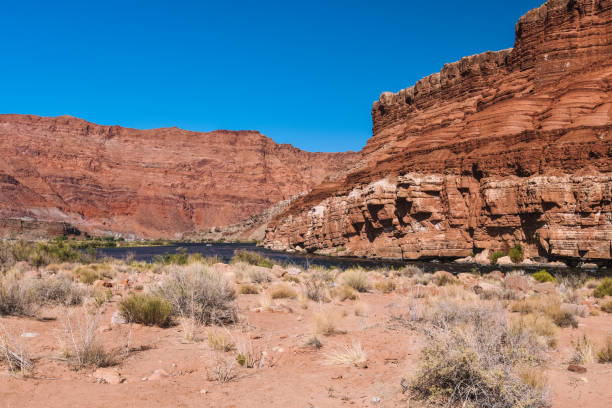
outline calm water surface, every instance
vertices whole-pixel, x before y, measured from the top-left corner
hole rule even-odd
[[[361,267],[366,269],[389,268],[399,268],[406,265],[415,265],[427,272],[434,272],[438,270],[446,270],[454,273],[469,272],[475,267],[484,272],[502,268],[498,266],[478,266],[470,264],[460,264],[452,262],[424,261],[407,262],[403,261],[385,261],[359,258],[343,257],[333,257],[310,254],[291,254],[273,251],[251,244],[230,243],[192,244],[180,244],[182,245],[121,248],[105,248],[97,250],[100,256],[121,259],[131,257],[138,261],[152,262],[156,255],[175,254],[184,249],[189,254],[198,253],[205,257],[211,257],[215,256],[228,263],[236,250],[247,250],[259,253],[282,264],[299,266],[305,268],[315,265],[345,269],[356,267]],[[609,269],[587,270],[575,268],[548,268],[549,271],[562,274],[573,273],[585,273],[612,276],[612,271]],[[521,268],[529,271],[541,269],[535,266],[531,268]]]

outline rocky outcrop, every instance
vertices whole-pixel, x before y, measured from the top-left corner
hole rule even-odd
[[[357,153],[310,153],[285,145],[279,145],[256,131],[235,131],[193,132],[174,128],[140,130],[111,126],[101,126],[71,117],[48,118],[26,115],[0,115],[0,219],[20,219],[44,222],[64,222],[91,234],[113,234],[128,237],[154,237],[177,238],[186,232],[204,230],[217,225],[233,224],[310,188],[357,161],[361,155]],[[15,222],[0,223],[0,235],[15,235]]]
[[[384,92],[372,107],[373,135],[364,149],[362,162],[339,179],[321,184],[295,202],[268,226],[265,243],[268,247],[285,250],[297,247],[330,254],[340,247],[346,248],[345,253],[362,256],[411,259],[434,257],[462,257],[488,249],[499,251],[521,242],[528,256],[559,258],[611,259],[612,237],[612,0],[553,0],[522,17],[516,26],[516,41],[513,49],[467,57],[397,93]]]

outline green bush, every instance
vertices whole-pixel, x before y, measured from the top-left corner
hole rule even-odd
[[[542,283],[545,282],[556,282],[556,280],[549,272],[544,269],[542,269],[532,275],[535,280]]]
[[[511,259],[513,263],[518,263],[522,262],[524,258],[524,254],[522,246],[519,244],[515,244],[509,251],[508,255]]]
[[[172,308],[171,303],[161,297],[147,294],[134,294],[120,302],[119,306],[119,310],[122,316],[129,322],[133,322],[151,326],[155,325],[161,327],[165,327],[169,325],[171,320]]]
[[[496,265],[499,258],[506,256],[506,254],[502,251],[497,251],[490,254],[489,258],[492,265]]]
[[[275,263],[271,260],[255,252],[246,250],[236,250],[231,260],[231,263],[235,263],[242,262],[252,265],[264,267],[268,268],[272,268]]]
[[[603,279],[599,285],[595,288],[594,292],[594,296],[598,298],[602,298],[605,296],[612,296],[612,278],[607,277]]]

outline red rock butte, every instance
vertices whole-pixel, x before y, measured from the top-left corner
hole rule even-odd
[[[288,145],[278,144],[256,131],[232,131],[194,132],[173,128],[139,130],[113,126],[101,126],[68,116],[49,118],[26,115],[0,115],[0,236],[38,238],[74,232],[74,227],[92,234],[118,234],[128,237],[180,237],[183,233],[234,223],[262,211],[277,202],[308,190],[328,177],[359,160],[360,153],[309,153]]]
[[[322,183],[292,204],[268,225],[265,242],[267,247],[285,250],[302,249],[324,253],[342,253],[361,256],[412,259],[435,257],[463,257],[486,250],[502,250],[521,242],[527,256],[578,259],[611,259],[612,240],[612,0],[552,0],[522,17],[516,25],[516,41],[513,49],[474,55],[444,66],[440,72],[420,80],[414,86],[395,93],[385,92],[372,107],[373,135],[363,150],[363,157],[359,164],[338,179]]]

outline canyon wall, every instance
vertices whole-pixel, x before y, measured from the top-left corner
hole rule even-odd
[[[309,251],[373,257],[413,259],[435,257],[459,258],[486,250],[503,250],[519,242],[530,257],[611,260],[612,242],[612,0],[552,0],[522,17],[516,26],[516,41],[513,49],[474,55],[444,66],[442,70],[397,93],[384,92],[372,107],[373,135],[363,150],[363,158],[355,167],[336,180],[324,182],[296,201],[270,223],[266,233],[265,246],[281,250],[305,249]]]
[[[308,190],[328,177],[350,166],[360,158],[360,153],[309,153],[287,145],[280,145],[255,131],[234,131],[194,132],[173,128],[140,130],[111,126],[99,126],[70,116],[49,118],[27,115],[0,115],[0,236],[16,237],[22,235],[28,237],[36,230],[35,236],[54,235],[65,223],[92,234],[114,234],[126,237],[177,238],[188,232],[203,230],[219,225],[230,225],[260,212],[276,203]]]

